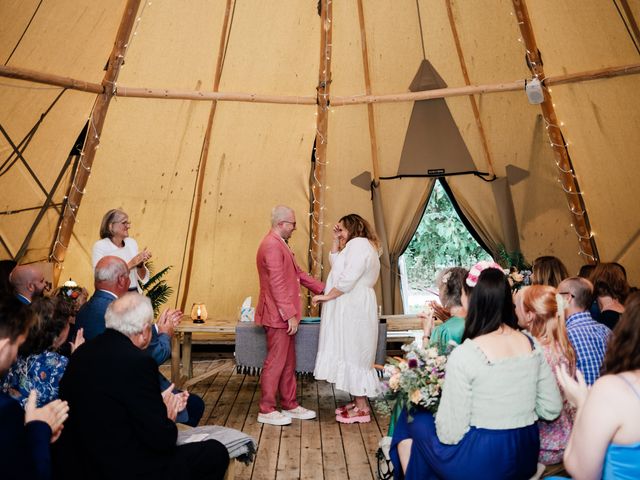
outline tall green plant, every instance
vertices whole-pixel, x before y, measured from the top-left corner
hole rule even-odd
[[[423,291],[435,285],[435,279],[438,271],[444,268],[454,266],[464,266],[468,268],[480,260],[491,260],[491,256],[476,242],[460,219],[440,182],[436,182],[422,219],[413,238],[409,244],[404,254],[409,286],[413,291]]]
[[[173,266],[168,266],[157,273],[153,274],[154,269],[152,262],[148,262],[147,267],[152,275],[149,280],[145,285],[140,284],[144,295],[150,298],[154,312],[154,314],[157,318],[161,306],[168,301],[173,292],[173,288],[169,286],[164,278],[172,267]]]

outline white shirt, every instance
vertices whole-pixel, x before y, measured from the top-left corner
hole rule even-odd
[[[117,247],[109,238],[105,238],[98,241],[94,244],[92,252],[92,262],[94,270],[99,260],[106,256],[115,256],[121,258],[127,263],[139,253],[137,242],[133,239],[129,237],[124,239],[124,247]],[[130,288],[137,287],[139,291],[138,280],[145,285],[149,279],[149,271],[145,268],[145,273],[144,278],[139,278],[136,267],[130,270],[130,279],[131,281]]]

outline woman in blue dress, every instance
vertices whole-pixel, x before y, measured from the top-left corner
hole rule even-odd
[[[564,456],[565,469],[576,479],[632,480],[640,478],[640,291],[630,294],[625,304],[625,310],[611,336],[603,366],[604,375],[597,380],[589,390],[581,374],[577,375],[578,381],[572,379],[564,368],[559,371],[559,380],[568,398],[577,408],[576,420]]]
[[[58,353],[57,349],[66,341],[69,331],[69,322],[66,314],[56,309],[56,303],[52,298],[36,298],[30,307],[35,315],[36,319],[25,341],[18,351],[18,356],[2,382],[2,390],[7,393],[20,403],[24,409],[31,390],[35,390],[37,394],[37,406],[41,407],[58,398],[59,382],[68,363],[68,358]],[[72,351],[84,341],[80,330],[72,347]]]
[[[542,349],[534,339],[518,331],[509,284],[503,272],[495,268],[488,268],[480,274],[477,284],[471,295],[462,344],[449,355],[439,409],[435,417],[428,412],[414,411],[410,421],[405,410],[401,415],[395,428],[391,449],[395,479],[528,479],[536,473],[539,444],[537,418],[552,420],[558,416],[562,407],[562,400],[554,377],[545,360]]]

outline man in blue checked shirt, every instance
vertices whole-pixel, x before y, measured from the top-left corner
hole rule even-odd
[[[588,385],[592,385],[600,375],[600,371],[604,358],[611,329],[606,326],[593,320],[589,311],[592,302],[593,286],[588,280],[578,277],[571,277],[562,281],[558,286],[558,293],[563,297],[565,309],[567,335],[576,352],[577,362],[577,367],[584,375],[585,380]]]

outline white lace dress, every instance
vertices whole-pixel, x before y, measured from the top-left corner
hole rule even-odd
[[[350,240],[341,252],[329,254],[332,268],[327,280],[325,292],[329,292],[334,287],[343,292],[341,296],[322,305],[322,309],[319,342],[314,373],[316,379],[334,383],[337,388],[356,396],[376,397],[380,391],[380,384],[376,371],[373,367],[376,353],[378,332],[377,302],[374,287],[379,275],[380,267],[378,252],[367,239],[358,237]]]

